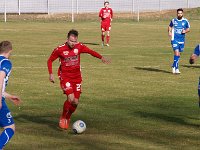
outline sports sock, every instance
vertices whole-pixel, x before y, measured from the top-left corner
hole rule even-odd
[[[66,118],[66,115],[67,113],[70,109],[71,104],[67,99],[64,103],[63,108],[62,118]]]
[[[107,44],[109,44],[110,38],[110,36],[106,36],[106,40]]]
[[[70,108],[66,115],[66,119],[70,119],[71,116],[74,111],[76,110],[77,106],[78,105],[74,105],[72,104],[71,103]]]
[[[104,39],[105,35],[101,35],[102,39],[102,42],[104,42]]]
[[[0,138],[0,149],[4,149],[3,148],[8,142],[12,137],[14,134],[14,133],[13,129],[9,128],[7,128],[1,133]]]
[[[175,67],[175,69],[178,69],[178,65],[180,57],[181,56],[178,56],[174,55],[174,61],[172,67]]]

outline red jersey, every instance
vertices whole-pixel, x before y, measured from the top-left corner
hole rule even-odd
[[[55,48],[51,55],[50,56],[47,63],[48,67],[49,74],[52,74],[52,62],[58,58],[59,58],[60,63],[59,72],[61,78],[69,79],[70,81],[74,82],[78,82],[82,81],[81,73],[80,68],[81,70],[80,63],[80,54],[83,53],[87,53],[91,55],[100,59],[103,57],[98,53],[90,49],[86,46],[80,43],[76,44],[73,48],[70,48],[65,42],[65,44],[58,46],[60,47]]]
[[[111,8],[102,8],[99,13],[99,17],[103,20],[101,21],[104,22],[110,23],[112,18],[113,18],[113,12]]]

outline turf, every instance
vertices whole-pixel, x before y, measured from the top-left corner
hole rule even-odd
[[[78,150],[105,150],[150,149],[154,150],[181,149],[193,150],[199,148],[200,131],[199,130],[200,125],[197,91],[200,64],[198,62],[194,65],[189,65],[188,61],[195,45],[199,43],[199,27],[200,21],[190,21],[192,27],[190,32],[187,37],[185,52],[181,55],[180,67],[181,75],[171,75],[171,66],[173,54],[171,48],[170,42],[166,32],[169,21],[127,22],[116,22],[112,24],[111,40],[110,47],[101,47],[99,24],[98,22],[80,22],[76,23],[48,21],[50,22],[25,21],[19,22],[13,21],[6,23],[0,22],[1,40],[9,40],[13,42],[14,51],[12,57],[13,69],[6,92],[18,95],[22,98],[23,102],[20,108],[14,106],[8,102],[16,123],[16,134],[6,147],[7,150]],[[67,31],[72,28],[77,29],[80,33],[79,40],[98,52],[112,59],[112,63],[109,66],[104,64],[99,60],[85,54],[81,56],[82,61],[83,85],[82,84],[83,91],[77,111],[72,116],[71,122],[81,119],[87,124],[87,128],[84,134],[78,135],[74,135],[71,128],[67,131],[58,130],[58,121],[61,111],[63,103],[66,98],[60,89],[58,78],[54,85],[48,81],[48,74],[46,64],[47,59],[54,48],[65,41]],[[56,76],[58,62],[54,62],[54,72]]]

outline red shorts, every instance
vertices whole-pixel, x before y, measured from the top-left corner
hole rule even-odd
[[[81,92],[81,82],[72,82],[67,79],[61,79],[60,81],[60,85],[64,93],[64,94],[68,95],[74,93],[75,98],[78,99],[79,99]]]
[[[110,31],[111,29],[111,24],[110,23],[106,23],[102,22],[101,25],[101,29],[103,32],[106,31]]]

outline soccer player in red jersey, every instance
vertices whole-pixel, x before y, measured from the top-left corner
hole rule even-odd
[[[109,7],[109,3],[110,2],[106,1],[104,3],[104,8],[101,9],[99,13],[99,15],[101,22],[101,27],[102,35],[101,33],[102,41],[102,46],[104,46],[105,31],[106,33],[107,31],[106,40],[106,46],[109,46],[110,37],[111,23],[113,16],[113,12],[111,8]]]
[[[49,80],[54,83],[54,76],[52,70],[52,64],[58,57],[60,62],[60,66],[58,70],[58,74],[60,81],[60,85],[63,91],[67,96],[67,100],[64,102],[62,115],[60,116],[59,127],[63,129],[67,129],[69,126],[71,114],[76,110],[81,92],[81,84],[82,80],[80,62],[80,54],[83,53],[87,53],[93,56],[94,57],[101,59],[103,63],[109,64],[110,60],[104,57],[98,53],[90,49],[86,46],[78,42],[78,31],[72,29],[68,32],[67,39],[66,43],[63,44],[54,49],[47,62],[49,74]]]

